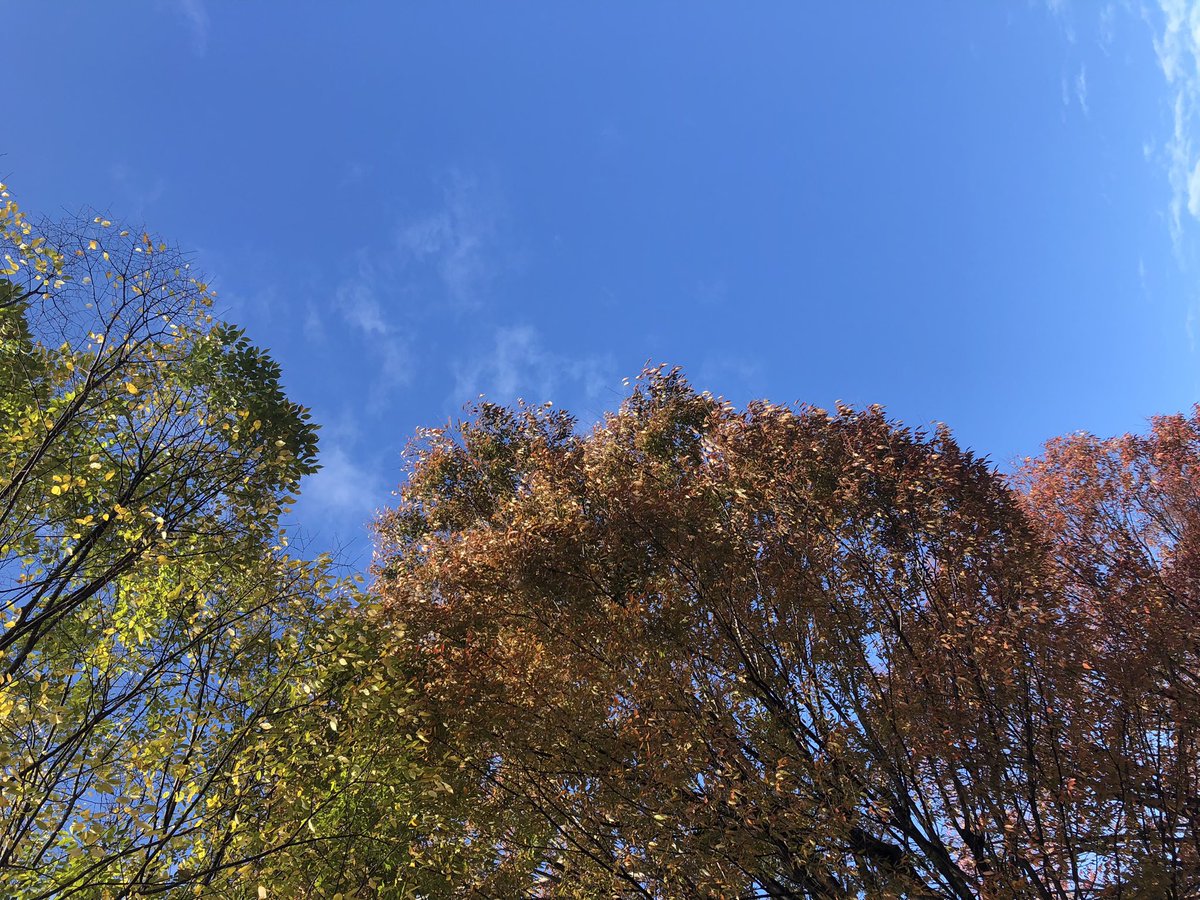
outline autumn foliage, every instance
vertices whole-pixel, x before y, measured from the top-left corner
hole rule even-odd
[[[1156,417],[1147,436],[1127,435],[1105,441],[1083,434],[1049,442],[1043,457],[1027,464],[1021,480],[1026,508],[1048,545],[1064,616],[1082,670],[1082,682],[1075,697],[1074,776],[1089,798],[1089,822],[1104,869],[1124,876],[1108,880],[1143,891],[1136,896],[1192,896],[1200,884],[1200,775],[1197,742],[1200,710],[1200,406],[1190,415]]]
[[[387,621],[407,640],[434,746],[457,766],[456,790],[475,799],[457,824],[462,895],[572,897],[1186,897],[1200,889],[1196,799],[1198,502],[1200,415],[1156,420],[1150,437],[1103,442],[1085,436],[1053,442],[1014,486],[940,430],[927,434],[902,428],[878,410],[791,408],[760,402],[741,409],[690,388],[678,371],[649,371],[620,410],[583,434],[568,415],[545,408],[482,406],[468,423],[421,436],[400,504],[379,520],[378,585]]]
[[[551,407],[481,405],[464,423],[418,434],[398,504],[378,518],[373,591],[336,576],[331,560],[293,555],[279,521],[304,476],[316,471],[316,427],[283,390],[280,368],[238,329],[212,317],[212,292],[176,249],[96,215],[57,224],[31,222],[0,185],[0,895],[26,898],[212,897],[217,898],[906,898],[1096,900],[1200,897],[1200,412],[1153,419],[1146,435],[1060,437],[1009,477],[958,445],[947,429],[911,431],[872,409],[734,405],[691,388],[678,370],[648,369],[621,407],[589,430]]]

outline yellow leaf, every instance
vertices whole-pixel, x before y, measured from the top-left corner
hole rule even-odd
[[[89,241],[89,245],[88,249],[93,251],[98,249],[98,243],[94,239]]]
[[[257,895],[260,900],[266,900],[268,895],[267,890],[265,886],[259,885],[257,889]]]
[[[131,382],[125,384],[126,390],[131,394],[138,394],[139,390],[136,385]]]

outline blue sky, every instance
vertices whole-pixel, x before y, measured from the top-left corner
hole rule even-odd
[[[682,365],[697,385],[736,400],[881,403],[910,425],[947,421],[963,442],[1005,466],[1055,434],[1084,429],[1103,434],[1141,428],[1147,415],[1189,407],[1200,386],[1200,9],[1180,0],[939,3],[341,4],[168,0],[112,4],[3,2],[1,39],[10,83],[0,173],[25,208],[50,214],[92,205],[193,249],[236,320],[283,363],[290,392],[321,421],[323,471],[311,479],[295,516],[316,546],[342,545],[360,562],[366,549],[360,526],[401,481],[401,449],[417,427],[444,423],[473,398],[551,400],[590,422],[621,401],[624,380],[650,361]]]

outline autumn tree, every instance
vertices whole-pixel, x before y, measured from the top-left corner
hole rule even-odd
[[[1020,479],[1027,508],[1051,549],[1059,588],[1085,673],[1075,700],[1080,720],[1072,750],[1080,786],[1092,799],[1097,851],[1111,879],[1125,885],[1129,896],[1188,897],[1200,889],[1200,550],[1200,406],[1190,414],[1153,418],[1149,434],[1103,439],[1083,433],[1050,441],[1041,457],[1027,462]]]
[[[1150,743],[1177,744],[1157,713],[1126,738],[1141,748],[1094,743],[1095,644],[1108,638],[1105,622],[1081,632],[1079,587],[1065,591],[1062,570],[1075,552],[1030,518],[1025,498],[942,429],[916,433],[888,420],[880,410],[789,408],[756,401],[743,410],[692,389],[677,371],[648,371],[621,409],[584,434],[564,412],[484,405],[464,424],[423,434],[399,505],[379,521],[378,583],[386,615],[418,666],[430,741],[463,767],[455,786],[480,798],[462,824],[464,846],[480,848],[456,888],[465,896],[1084,898],[1106,896],[1186,896],[1197,858],[1174,838],[1193,788],[1135,764],[1112,774],[1152,782],[1160,806],[1147,810],[1136,792],[1113,800],[1093,779],[1097,753],[1150,754]],[[1130,590],[1128,629],[1146,603],[1165,604],[1172,583],[1182,612],[1195,580],[1191,543],[1146,542],[1149,531],[1130,534],[1144,569],[1129,574],[1130,584],[1162,571],[1163,588]],[[1110,720],[1154,691],[1182,707],[1195,662],[1178,640],[1157,646],[1157,674],[1126,695],[1106,697]],[[1143,480],[1167,491],[1163,473],[1194,487],[1195,432],[1173,424],[1173,451],[1144,465]],[[1183,506],[1160,499],[1140,513],[1151,531],[1182,521]],[[1118,834],[1137,818],[1142,837]]]
[[[277,365],[236,328],[212,317],[213,293],[180,252],[140,231],[127,231],[98,215],[60,224],[34,225],[4,191],[0,210],[3,268],[0,272],[0,894],[24,898],[109,897],[202,891],[247,861],[284,843],[268,835],[288,830],[270,818],[277,778],[260,764],[273,721],[292,715],[294,680],[320,670],[320,624],[349,606],[322,566],[288,556],[277,521],[302,476],[315,470],[315,431],[304,409],[285,398]]]

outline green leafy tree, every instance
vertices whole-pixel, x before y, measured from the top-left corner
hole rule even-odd
[[[402,635],[383,618],[376,598],[359,595],[355,612],[332,620],[320,638],[313,665],[289,686],[287,713],[273,718],[272,727],[245,749],[246,768],[263,774],[272,787],[261,821],[238,849],[247,862],[212,885],[234,897],[245,884],[263,885],[273,897],[412,898],[446,896],[465,864],[461,845],[471,800],[456,793],[449,783],[458,765],[430,746],[431,725],[416,701],[420,689],[401,649]]]
[[[243,844],[263,848],[252,832],[264,824],[275,782],[246,753],[269,733],[273,717],[288,714],[293,680],[316,665],[321,624],[348,609],[324,567],[289,557],[278,522],[302,476],[315,470],[316,433],[306,411],[284,397],[278,366],[237,329],[212,317],[213,291],[191,271],[187,257],[145,234],[122,230],[101,216],[35,228],[4,191],[0,219],[4,266],[0,283],[0,894],[23,897],[117,897],[196,889],[197,893],[237,868]]]

